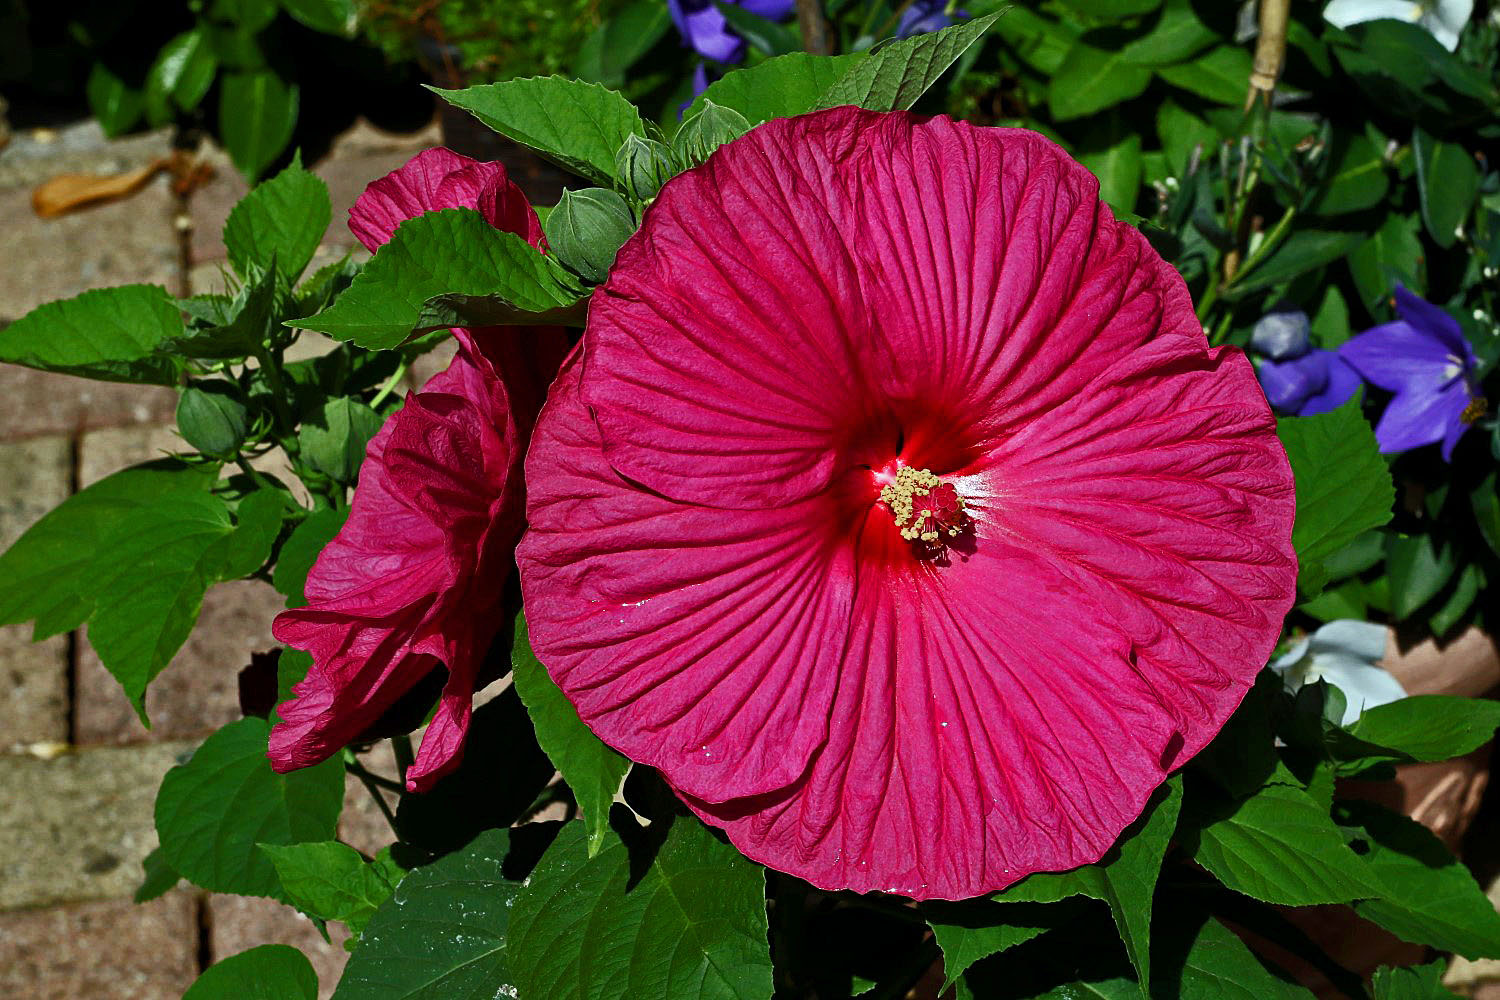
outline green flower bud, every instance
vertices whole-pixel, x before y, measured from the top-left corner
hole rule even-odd
[[[588,282],[598,284],[604,281],[620,247],[636,228],[635,218],[627,203],[619,194],[601,187],[564,191],[561,200],[548,216],[544,228],[550,253],[567,268]]]
[[[699,164],[721,145],[741,136],[751,129],[747,119],[737,111],[717,105],[711,101],[705,101],[703,109],[682,124],[673,140],[672,148],[681,162],[688,164]]]
[[[234,453],[244,442],[247,429],[247,407],[237,397],[235,388],[230,383],[216,380],[201,382],[184,390],[175,409],[179,432],[189,445],[206,455],[225,456]]]
[[[616,153],[615,171],[627,195],[644,202],[654,198],[664,183],[676,173],[676,163],[670,149],[662,143],[631,133]]]

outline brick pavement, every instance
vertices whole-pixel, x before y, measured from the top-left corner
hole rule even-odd
[[[211,589],[194,633],[147,695],[153,729],[145,730],[82,636],[60,636],[33,645],[29,625],[0,630],[0,996],[44,1000],[176,1000],[208,962],[263,943],[287,942],[305,950],[319,972],[322,996],[329,996],[346,956],[340,936],[325,944],[310,923],[290,908],[267,900],[207,896],[184,886],[140,907],[129,899],[142,876],[141,861],[156,843],[151,810],[161,775],[209,732],[238,715],[237,674],[253,652],[274,646],[268,627],[282,600],[268,585],[250,580]],[[45,301],[112,284],[151,282],[177,288],[175,202],[162,176],[130,199],[47,221],[34,218],[29,201],[32,186],[60,172],[103,172],[133,168],[166,152],[169,137],[160,132],[109,143],[87,122],[42,141],[22,134],[0,153],[0,225],[5,233],[6,265],[0,272],[0,325]],[[116,470],[179,447],[172,425],[174,391],[99,383],[0,365],[0,550],[72,492]],[[348,206],[364,185],[437,140],[436,131],[392,136],[359,124],[335,142],[328,158],[311,167],[330,184],[335,213],[316,264],[359,250],[343,224]],[[225,255],[218,232],[245,185],[219,154],[216,177],[192,197],[193,285],[198,292],[220,285]],[[383,821],[357,782],[351,782],[340,835],[371,852],[388,841]],[[310,337],[298,350],[314,354],[328,346]],[[371,766],[390,771],[391,763],[376,758]]]

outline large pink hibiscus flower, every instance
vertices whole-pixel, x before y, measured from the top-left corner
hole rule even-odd
[[[1037,134],[843,108],[764,125],[668,184],[593,299],[586,338],[553,387],[528,456],[530,530],[518,551],[532,643],[591,729],[628,756],[658,768],[687,804],[753,858],[826,888],[891,891],[919,898],[964,898],[1099,859],[1163,779],[1217,733],[1266,661],[1294,595],[1292,476],[1250,364],[1233,349],[1209,350],[1179,275],[1098,200],[1095,178]]]
[[[408,788],[423,791],[460,761],[479,666],[501,622],[500,600],[525,515],[520,463],[542,396],[566,349],[565,334],[556,328],[454,329],[460,347],[451,366],[412,395],[370,443],[348,522],[317,560],[306,582],[308,606],[279,614],[272,630],[280,641],[313,653],[314,665],[279,712],[269,743],[273,768],[283,772],[317,763],[342,748],[441,663],[449,672],[439,705],[407,777]],[[432,149],[370,186],[351,211],[350,228],[371,251],[388,240],[402,220],[430,209],[476,207],[491,223],[541,243],[537,216],[498,163],[478,163],[444,149]]]

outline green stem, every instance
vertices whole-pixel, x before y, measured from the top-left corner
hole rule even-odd
[[[361,782],[394,832],[396,832],[396,818],[380,790],[381,786],[394,787],[398,794],[402,789],[394,783],[370,772],[361,763],[352,751],[344,749],[344,763],[347,772],[355,775]]]
[[[372,399],[368,405],[373,409],[377,409],[396,388],[407,373],[409,366],[409,359],[403,357],[400,361],[397,368]]]
[[[1297,214],[1295,206],[1287,209],[1281,218],[1254,251],[1237,270],[1232,281],[1226,287],[1225,291],[1233,291],[1233,285],[1242,279],[1269,256],[1277,247],[1290,228]]]
[[[273,405],[280,428],[276,436],[277,442],[295,462],[299,455],[300,449],[296,437],[296,421],[289,406],[287,394],[280,368],[279,351],[275,355],[263,348],[255,356],[266,376],[271,392]]]
[[[408,770],[414,762],[414,755],[413,746],[409,735],[391,736],[391,743],[395,757],[401,782],[404,787]]]

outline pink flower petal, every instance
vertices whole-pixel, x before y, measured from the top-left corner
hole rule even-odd
[[[541,223],[522,192],[509,179],[501,163],[476,161],[439,146],[422,152],[395,171],[371,183],[350,210],[349,229],[371,253],[388,242],[401,223],[425,212],[458,207],[476,208],[496,228],[521,234],[534,246],[541,247]]]
[[[797,779],[824,738],[853,588],[849,554],[816,542],[823,518],[816,510],[725,514],[641,493],[620,479],[603,459],[597,430],[579,396],[579,357],[576,353],[554,385],[528,457],[530,527],[518,551],[528,623],[533,636],[546,637],[546,665],[593,730],[622,753],[670,772],[681,787],[716,800],[774,791]]]

